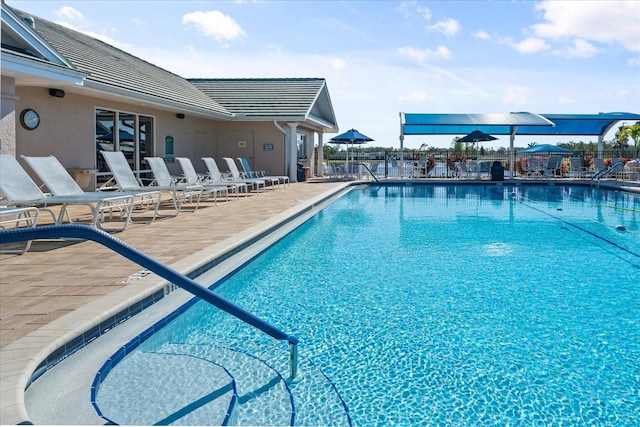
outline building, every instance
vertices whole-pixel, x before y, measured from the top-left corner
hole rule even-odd
[[[324,133],[336,133],[338,128],[325,78],[242,79],[186,79],[94,38],[10,7],[3,2],[1,67],[2,101],[0,127],[0,153],[35,156],[54,155],[78,177],[85,177],[84,187],[90,191],[109,179],[108,169],[98,154],[100,150],[120,150],[124,152],[134,172],[143,179],[148,173],[144,156],[163,156],[172,173],[180,174],[179,166],[172,161],[178,156],[191,158],[199,172],[206,170],[200,158],[209,155],[221,161],[223,157],[247,157],[255,169],[271,175],[288,175],[294,183],[297,179],[297,162],[301,161],[312,167],[322,161],[322,149],[314,156],[314,146],[322,147]]]

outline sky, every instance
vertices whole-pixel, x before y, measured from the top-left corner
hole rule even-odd
[[[90,35],[185,78],[325,78],[340,132],[354,128],[374,139],[373,146],[399,147],[400,113],[506,113],[511,112],[595,114],[601,112],[621,112],[640,113],[640,0],[624,1],[472,1],[293,1],[8,1],[10,6]],[[456,135],[406,136],[404,148],[417,148],[422,145],[448,148]],[[555,137],[517,136],[516,146],[524,147],[533,142],[544,143],[596,141],[597,137]],[[508,137],[501,137],[484,147],[509,147]],[[325,134],[325,142],[336,134]],[[613,138],[614,130],[604,138]]]

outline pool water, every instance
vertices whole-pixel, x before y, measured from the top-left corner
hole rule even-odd
[[[216,287],[216,292],[300,340],[301,377],[294,383],[279,382],[273,372],[244,400],[263,399],[262,405],[224,422],[257,425],[341,425],[374,426],[403,425],[640,425],[640,196],[584,187],[550,186],[401,186],[358,186]],[[258,360],[286,377],[286,347],[275,347],[272,339],[207,305],[198,302],[113,368],[100,387],[96,404],[107,418],[119,423],[216,424],[226,418],[205,411],[183,410],[205,393],[224,368],[234,378],[263,376],[250,360]],[[129,395],[142,388],[153,388],[158,396],[145,402],[150,413],[141,418],[140,403]],[[212,388],[231,399],[233,394],[222,382]],[[172,399],[178,402],[172,418],[163,413]],[[317,392],[329,383],[333,395]]]

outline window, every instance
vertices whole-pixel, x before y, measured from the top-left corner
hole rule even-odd
[[[305,158],[307,157],[306,150],[306,146],[305,142],[306,138],[304,134],[298,134],[300,133],[296,134],[297,144],[297,156],[300,160],[300,158]]]
[[[143,157],[153,155],[154,139],[154,121],[153,117],[138,115],[130,113],[100,109],[96,109],[95,117],[96,129],[95,136],[98,168],[97,181],[99,185],[107,182],[110,178],[110,173],[106,164],[100,155],[98,151],[123,151],[134,173],[139,177],[144,174],[147,167]]]

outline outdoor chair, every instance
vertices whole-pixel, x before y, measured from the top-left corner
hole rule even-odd
[[[427,170],[427,158],[425,157],[420,157],[417,162],[414,162],[413,167],[413,177],[416,178],[426,178],[428,173]]]
[[[130,222],[153,222],[158,214],[158,210],[161,199],[161,193],[157,191],[129,192],[125,195],[120,193],[108,192],[85,192],[67,171],[55,156],[34,157],[30,156],[21,156],[25,161],[42,181],[48,190],[55,196],[71,196],[90,195],[86,197],[95,197],[92,195],[99,194],[108,197],[120,197],[133,196],[132,209],[130,217]],[[134,212],[138,213],[145,212],[150,209],[154,212],[151,219],[147,221],[138,221],[134,220]]]
[[[520,162],[521,168],[523,172],[522,173],[522,177],[525,178],[530,178],[532,174],[533,169],[529,160],[530,159],[522,158],[521,157]]]
[[[582,159],[577,157],[571,157],[570,160],[570,169],[568,173],[568,177],[579,178],[585,178],[592,174],[582,165]]]
[[[228,186],[215,183],[213,181],[207,180],[197,174],[190,159],[182,157],[176,157],[176,158],[182,170],[185,181],[189,184],[197,184],[202,186],[205,193],[210,193],[213,197],[215,204],[217,204],[217,199],[218,195],[223,195],[228,202],[228,196],[229,190]]]
[[[531,172],[530,176],[532,177],[541,178],[543,174],[545,169],[545,165],[541,160],[534,157],[529,157],[528,162]]]
[[[267,181],[271,181],[273,186],[273,184],[279,185],[281,182],[284,186],[291,181],[287,175],[282,175],[266,176],[264,171],[256,171],[252,170],[247,159],[243,157],[237,157],[245,173],[248,178],[254,178],[263,179]]]
[[[243,177],[233,159],[234,158],[224,157],[223,158],[227,164],[232,180],[244,182],[248,184],[252,184],[254,189],[259,192],[260,192],[261,187],[264,191],[266,188],[266,182],[264,179],[252,178]]]
[[[557,177],[562,178],[562,166],[563,158],[560,156],[550,156],[546,164],[544,171],[544,176],[547,178]]]
[[[468,177],[470,172],[469,171],[468,166],[466,162],[455,162],[455,174],[456,178]]]
[[[480,174],[482,175],[489,176],[490,174],[491,166],[491,162],[487,161],[481,161],[480,163],[479,161]]]
[[[38,208],[34,207],[10,208],[11,207],[0,207],[0,230],[5,230],[14,228],[18,228],[23,226],[28,227],[36,227],[40,211]],[[21,254],[27,252],[30,248],[33,240],[29,240],[19,247],[17,246],[14,248],[11,244],[7,244],[6,247],[0,247],[0,253],[5,254]]]
[[[594,174],[597,174],[605,169],[606,169],[606,167],[604,163],[604,159],[602,158],[593,158],[594,172]]]
[[[374,179],[377,175],[378,173],[379,162],[373,162],[369,164],[369,171],[372,177],[373,175]]]
[[[329,178],[334,179],[339,179],[344,178],[346,174],[346,170],[344,164],[337,164],[333,162],[329,164],[330,170]]]
[[[66,217],[69,222],[73,222],[71,215],[68,210],[68,206],[75,205],[88,206],[91,212],[91,225],[106,231],[123,231],[129,222],[134,196],[130,194],[119,194],[98,192],[86,193],[80,189],[79,193],[75,194],[55,195],[48,195],[43,192],[20,164],[14,156],[7,154],[0,154],[0,190],[10,205],[17,207],[40,207],[51,215],[54,223],[62,223]],[[107,211],[112,217],[115,212],[119,219],[123,221],[122,227],[111,229],[104,228],[101,221]],[[57,219],[53,212],[47,207],[52,205],[61,205]],[[67,174],[72,181],[73,179]]]
[[[181,210],[182,203],[186,196],[193,192],[197,197],[198,204],[202,193],[202,186],[192,185],[193,186],[159,185],[151,185],[145,186],[137,179],[129,165],[123,152],[119,151],[100,151],[112,174],[117,185],[118,190],[122,192],[166,191],[170,192],[175,212],[174,216],[178,215]]]
[[[248,196],[249,189],[249,185],[253,187],[253,183],[248,183],[244,181],[235,181],[224,176],[220,171],[214,158],[210,157],[204,157],[202,158],[208,170],[207,181],[221,185],[225,185],[229,188],[239,197],[240,193],[244,193],[245,197]]]
[[[179,212],[183,203],[188,200],[192,202],[195,197],[195,204],[194,211],[198,209],[204,190],[203,186],[199,184],[192,184],[171,175],[163,159],[159,157],[144,157],[152,171],[154,178],[150,185],[166,189],[171,192],[173,202],[177,212]]]

